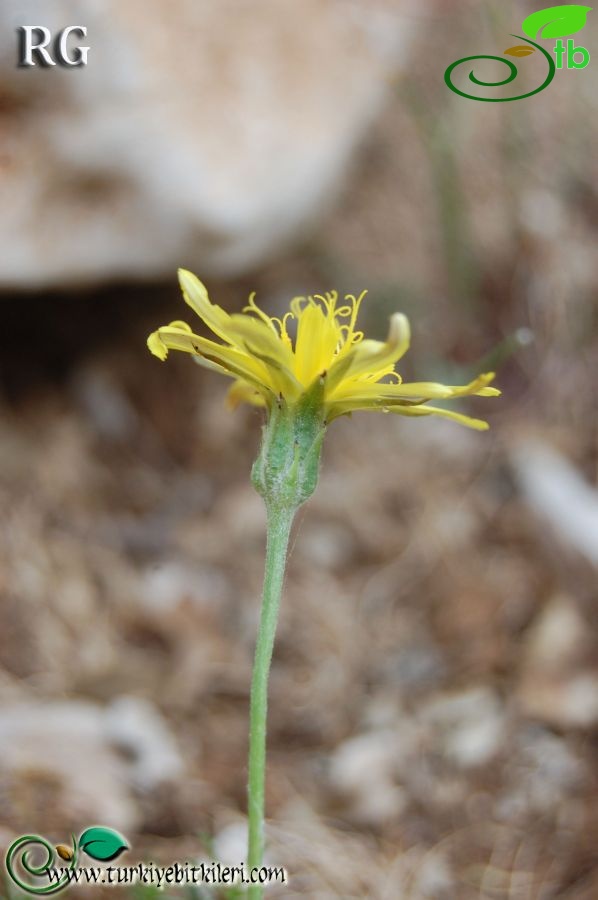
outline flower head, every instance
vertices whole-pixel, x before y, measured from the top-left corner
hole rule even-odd
[[[242,313],[230,314],[210,301],[206,288],[193,273],[180,269],[179,279],[185,300],[219,340],[215,341],[195,334],[185,322],[174,321],[152,333],[148,339],[148,347],[153,354],[164,361],[170,349],[190,352],[200,364],[234,378],[229,394],[230,405],[246,402],[271,409],[282,399],[291,407],[317,387],[323,408],[324,422],[358,410],[381,410],[408,416],[439,415],[480,430],[488,428],[487,422],[440,407],[429,405],[429,401],[453,399],[469,395],[496,396],[501,392],[489,386],[495,373],[485,373],[464,386],[450,386],[433,382],[404,383],[394,367],[410,346],[409,320],[399,312],[392,316],[386,341],[367,340],[355,325],[365,291],[358,296],[346,295],[340,304],[336,292],[292,299],[289,310],[282,318],[270,317],[257,306],[253,294]]]

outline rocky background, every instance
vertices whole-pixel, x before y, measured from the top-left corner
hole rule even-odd
[[[500,50],[522,16],[503,4],[303,3],[208,3],[127,3],[79,6],[93,25],[104,64],[81,71],[17,71],[7,48],[1,63],[0,264],[2,331],[0,414],[0,835],[3,848],[18,835],[35,831],[58,843],[96,822],[122,830],[133,848],[121,862],[243,858],[248,690],[263,564],[264,511],[247,478],[259,441],[260,413],[224,410],[224,381],[173,355],[163,366],[144,350],[148,331],[183,312],[173,270],[181,263],[195,269],[226,309],[240,309],[251,289],[272,313],[298,292],[371,288],[362,316],[365,331],[381,336],[390,312],[401,308],[412,320],[413,348],[400,369],[405,377],[464,380],[482,368],[497,367],[502,399],[463,405],[491,420],[491,432],[475,434],[448,422],[362,415],[335,423],[327,438],[321,484],[296,527],[271,681],[268,811],[269,863],[288,867],[291,883],[270,896],[391,900],[593,900],[598,894],[598,680],[597,621],[598,510],[595,375],[598,360],[596,72],[560,72],[548,91],[520,104],[476,104],[449,94],[441,80],[446,65],[469,52]],[[200,892],[73,888],[70,896],[198,899]],[[32,15],[63,23],[67,5],[31,3]],[[1,10],[3,41],[16,5]],[[590,18],[582,43],[591,48],[597,32]],[[0,886],[2,900],[20,897],[7,883]]]
[[[54,34],[73,21],[73,6],[68,0],[4,0],[0,13],[0,183],[5,211],[0,219],[0,286],[49,288],[105,282],[117,278],[149,280],[168,275],[184,259],[226,276],[268,259],[302,229],[308,234],[310,221],[342,178],[354,146],[379,111],[387,84],[406,50],[418,17],[407,16],[414,3],[376,0],[367,7],[352,0],[289,0],[173,2],[166,8],[161,0],[81,0],[76,7],[77,23],[87,25],[87,38],[73,36],[68,46],[89,45],[89,64],[82,68],[15,68],[17,25],[42,23]]]

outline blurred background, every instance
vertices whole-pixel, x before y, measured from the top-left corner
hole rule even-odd
[[[0,843],[34,831],[62,844],[93,823],[119,829],[133,848],[121,862],[215,859],[237,865],[244,856],[248,692],[263,565],[265,515],[247,477],[260,439],[260,413],[224,409],[225,381],[173,353],[163,365],[145,350],[146,335],[160,324],[189,316],[176,284],[177,265],[197,271],[217,303],[237,312],[254,289],[262,306],[275,315],[298,293],[369,290],[360,321],[368,335],[382,337],[394,310],[409,315],[415,339],[400,371],[406,379],[465,381],[478,371],[496,367],[501,400],[465,400],[461,409],[490,419],[490,433],[473,433],[449,422],[360,414],[333,424],[327,438],[320,486],[296,527],[271,678],[268,790],[268,862],[288,868],[290,887],[270,896],[426,900],[592,900],[598,896],[598,672],[597,617],[598,513],[595,373],[598,354],[597,66],[559,73],[546,91],[517,103],[476,103],[451,94],[442,81],[446,66],[467,54],[504,52],[534,4],[507,2],[352,0],[185,2],[22,2],[4,1],[0,11],[0,604]],[[90,64],[84,68],[17,69],[15,29],[20,24],[87,25]],[[576,41],[593,50],[597,30],[591,15]],[[114,888],[104,895],[151,900],[157,892]],[[21,896],[5,883],[2,899]],[[205,896],[173,890],[159,896]]]

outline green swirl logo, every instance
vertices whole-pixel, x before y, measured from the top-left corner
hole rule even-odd
[[[9,847],[6,857],[6,869],[13,882],[23,890],[29,893],[40,895],[48,895],[62,890],[69,882],[68,875],[65,871],[57,882],[49,882],[49,870],[55,867],[55,852],[65,861],[70,861],[70,869],[75,869],[77,858],[77,849],[74,835],[72,851],[63,845],[55,847],[43,837],[36,835],[26,835],[19,838]],[[45,884],[39,884],[39,879],[44,879]],[[37,862],[33,862],[33,857],[37,857]],[[37,852],[40,847],[43,853]]]
[[[7,872],[13,882],[26,893],[37,895],[48,895],[57,893],[73,882],[70,873],[76,869],[79,851],[83,851],[91,858],[100,861],[111,861],[129,847],[126,841],[118,832],[108,828],[95,826],[83,832],[78,841],[72,836],[72,846],[61,844],[55,846],[45,838],[39,835],[24,835],[15,840],[7,850],[5,862]]]
[[[593,8],[579,5],[563,5],[540,10],[531,14],[522,22],[522,30],[526,36],[511,35],[526,43],[508,48],[503,56],[485,55],[481,54],[467,57],[458,60],[449,65],[444,74],[444,82],[450,90],[462,97],[481,102],[510,102],[531,97],[547,88],[554,78],[557,70],[566,67],[570,69],[584,69],[590,62],[590,53],[586,48],[576,45],[570,37],[565,46],[561,38],[578,32],[585,26],[588,12]],[[472,68],[469,73],[469,81],[476,86],[486,88],[498,88],[512,83],[518,77],[518,69],[514,62],[504,58],[504,55],[516,57],[527,57],[539,50],[548,63],[548,73],[540,86],[517,95],[508,97],[479,96],[462,89],[454,83],[453,74],[460,65],[483,60],[498,61],[508,68],[508,75],[502,80],[486,81],[477,77]],[[551,53],[532,39],[558,39]]]

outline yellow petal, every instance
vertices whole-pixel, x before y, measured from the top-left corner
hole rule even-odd
[[[472,395],[485,396],[500,396],[500,390],[488,386],[488,382],[495,378],[495,373],[487,373],[479,376],[468,384],[460,386],[454,386],[431,382],[419,382],[395,384],[390,383],[352,382],[348,380],[340,385],[334,393],[334,400],[359,403],[364,400],[372,400],[379,398],[382,403],[389,400],[416,399],[423,401],[431,399],[449,399]]]
[[[381,377],[387,373],[388,367],[401,359],[408,349],[410,344],[410,326],[407,318],[402,313],[396,313],[391,317],[388,336],[386,342],[370,340],[365,340],[353,347],[344,359],[340,358],[331,368],[328,378],[329,391],[334,395],[336,388],[346,379],[354,378],[358,375],[366,374],[375,376],[379,372]]]
[[[315,303],[311,302],[301,310],[298,323],[295,350],[295,375],[302,385],[307,386],[319,375],[331,368],[335,351],[341,337],[341,331],[334,317],[326,314],[322,308]]]
[[[237,379],[227,393],[227,404],[229,408],[234,409],[241,403],[245,402],[253,405],[262,407],[266,405],[265,397],[257,391],[255,387],[241,379]]]
[[[289,378],[293,380],[296,386],[300,387],[293,375],[294,359],[291,347],[282,340],[274,327],[270,327],[265,321],[242,314],[232,314],[229,332],[235,343],[245,348],[251,352],[257,352],[262,358],[266,357],[272,360],[276,367],[285,370]]]
[[[487,430],[489,426],[485,421],[473,418],[451,410],[434,407],[406,400],[402,402],[385,401],[380,398],[372,398],[359,401],[348,400],[330,403],[327,419],[329,422],[338,417],[359,411],[380,411],[415,417],[436,415],[450,419],[477,430]]]
[[[435,415],[449,419],[476,430],[484,431],[489,429],[489,424],[483,420],[470,417],[460,413],[442,408],[431,407],[427,405],[417,406],[400,406],[396,406],[388,407],[389,412],[407,416],[422,416]]]
[[[168,348],[162,341],[160,337],[159,331],[155,331],[148,336],[147,343],[148,348],[152,354],[164,362],[168,355]]]
[[[200,363],[212,368],[219,366],[219,370],[229,375],[242,378],[254,384],[258,389],[277,394],[277,386],[273,384],[268,368],[258,359],[229,346],[224,346],[194,334],[186,324],[178,322],[161,328],[150,336],[148,343],[150,350],[163,359],[169,348],[193,354]]]
[[[172,347],[172,344],[168,345],[163,340],[160,333],[163,329],[159,329],[148,336],[147,345],[151,353],[163,361],[167,359],[169,347]],[[192,335],[192,329],[184,322],[177,320],[170,323],[166,328],[173,329],[187,333]]]
[[[215,334],[228,343],[232,343],[228,335],[228,327],[230,323],[230,317],[228,313],[210,301],[207,290],[203,284],[193,273],[181,268],[178,272],[179,282],[186,302]]]

